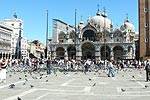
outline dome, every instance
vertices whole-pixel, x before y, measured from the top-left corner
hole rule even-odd
[[[121,26],[121,29],[125,29],[131,31],[131,32],[135,32],[135,28],[133,24],[131,23],[130,22],[127,16],[124,22],[124,25]]]
[[[124,25],[126,29],[132,31],[130,32],[135,32],[135,28],[133,24],[128,22],[125,22]]]
[[[83,28],[84,26],[84,22],[81,20],[78,25],[78,28]]]
[[[110,31],[111,21],[111,20],[106,17],[108,16],[104,16],[99,14],[99,12],[98,10],[96,17],[95,15],[92,19],[91,17],[90,23],[97,27],[104,28],[105,27],[107,31]],[[106,12],[104,13],[107,15]]]

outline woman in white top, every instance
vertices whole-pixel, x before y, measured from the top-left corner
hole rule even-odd
[[[6,82],[6,72],[7,60],[5,59],[1,59],[0,62],[0,82]]]

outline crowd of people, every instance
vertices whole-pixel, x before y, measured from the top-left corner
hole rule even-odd
[[[54,59],[52,60],[49,58],[42,60],[44,59],[38,59],[36,58],[32,59],[26,58],[28,59],[10,59],[12,60],[3,58],[0,61],[0,82],[6,82],[6,77],[7,67],[12,67],[17,66],[23,68],[19,71],[30,71],[28,72],[40,71],[44,70],[48,75],[52,73],[52,71],[55,75],[57,71],[63,72],[66,73],[70,71],[71,72],[78,72],[80,71],[86,74],[89,72],[94,71],[100,74],[101,69],[102,70],[106,70],[107,72],[108,77],[115,77],[116,72],[125,68],[129,68],[131,67],[135,68],[139,70],[141,70],[141,68],[144,68],[146,71],[146,81],[149,81],[150,79],[149,74],[150,76],[150,60],[145,60],[141,61],[135,60],[119,60],[115,61],[103,60],[96,60],[98,61],[90,59],[82,60],[72,60],[58,59]]]

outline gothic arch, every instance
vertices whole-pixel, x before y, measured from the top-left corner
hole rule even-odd
[[[101,50],[101,59],[103,60],[108,59],[106,60],[110,60],[110,52],[111,50],[109,46],[105,45],[103,45],[100,50]]]
[[[116,46],[113,48],[114,56],[114,60],[123,59],[123,52],[124,50],[122,46]]]
[[[82,51],[82,59],[94,59],[95,57],[95,46],[90,42],[86,42],[84,43],[83,43],[81,47]]]
[[[65,49],[63,47],[59,47],[57,48],[56,49],[56,54],[57,58],[62,59],[64,59],[65,53]]]
[[[67,47],[68,59],[74,59],[76,54],[76,49],[74,45],[70,45]]]
[[[83,36],[83,40],[85,40],[96,41],[96,35],[94,31],[92,30],[85,30],[83,33],[82,38]]]

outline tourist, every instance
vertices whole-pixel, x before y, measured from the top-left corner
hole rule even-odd
[[[49,57],[46,61],[47,73],[48,75],[51,74],[51,61]]]
[[[113,78],[115,76],[114,69],[112,62],[110,62],[112,61],[108,62],[108,77],[112,76]]]
[[[6,82],[6,72],[7,60],[5,59],[1,59],[0,62],[0,82]]]
[[[147,82],[150,81],[150,76],[149,78],[150,70],[150,61],[148,59],[145,67],[146,73],[146,80]]]

